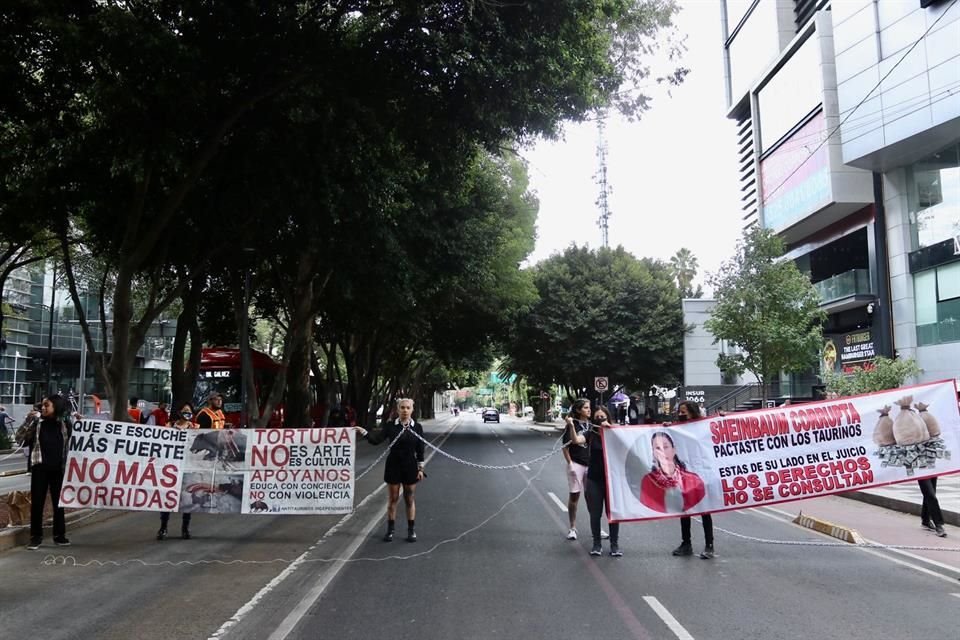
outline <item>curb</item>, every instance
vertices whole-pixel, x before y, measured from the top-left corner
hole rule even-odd
[[[803,515],[801,511],[792,522],[801,526],[852,544],[863,544],[864,540],[856,530],[831,523],[827,521],[817,518]]]
[[[82,509],[66,515],[66,523],[68,531],[108,520],[132,512],[120,510],[106,510]],[[29,525],[14,527],[8,527],[0,530],[0,552],[17,547],[24,547],[29,541]],[[45,522],[45,529],[50,528]]]
[[[0,478],[26,474],[29,473],[25,470],[6,471],[0,472]]]
[[[842,497],[909,514],[919,517],[921,513],[921,505],[910,501],[882,495],[861,491],[836,494]],[[945,523],[955,526],[960,527],[960,512],[953,511],[942,509],[943,518]]]

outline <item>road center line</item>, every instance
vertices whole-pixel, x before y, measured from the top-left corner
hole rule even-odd
[[[530,473],[531,469],[528,465],[524,464],[523,463],[522,468]]]
[[[514,450],[512,448],[508,447],[507,448],[508,452],[512,454],[514,453]]]
[[[960,593],[952,593],[951,595],[955,597],[960,598]]]
[[[656,597],[650,596],[643,596],[643,599],[664,622],[679,640],[695,640],[689,633],[676,619],[659,601]]]
[[[568,510],[566,505],[552,492],[547,492],[548,496],[557,504],[561,511],[567,514]]]

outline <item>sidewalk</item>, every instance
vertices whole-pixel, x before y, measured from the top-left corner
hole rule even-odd
[[[922,503],[922,496],[916,481],[907,482],[864,490],[839,494],[843,497],[919,516]],[[946,476],[940,476],[937,481],[937,497],[946,523],[956,526],[960,526],[960,473]]]

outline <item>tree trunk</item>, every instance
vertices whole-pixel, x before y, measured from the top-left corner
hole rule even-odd
[[[197,278],[192,281],[188,289],[182,297],[183,306],[178,317],[171,366],[171,383],[173,399],[172,411],[177,411],[187,402],[194,403],[193,397],[202,353],[202,344],[198,322],[198,305],[203,283],[203,279]],[[190,350],[189,355],[186,351],[188,336],[190,341]]]
[[[286,349],[285,358],[289,362],[286,372],[286,398],[285,427],[311,427],[309,386],[310,358],[315,314],[314,307],[314,290],[312,285],[314,278],[314,261],[311,253],[304,253],[300,257],[297,277],[292,296]]]

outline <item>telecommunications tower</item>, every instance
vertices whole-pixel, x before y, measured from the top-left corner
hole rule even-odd
[[[597,223],[601,230],[603,247],[609,247],[609,220],[611,213],[609,206],[609,197],[611,190],[608,182],[607,167],[607,148],[605,136],[605,121],[606,115],[602,113],[597,120],[598,136],[596,151],[598,163],[598,171],[594,176],[599,188],[599,195],[595,203],[598,207],[600,213]]]

